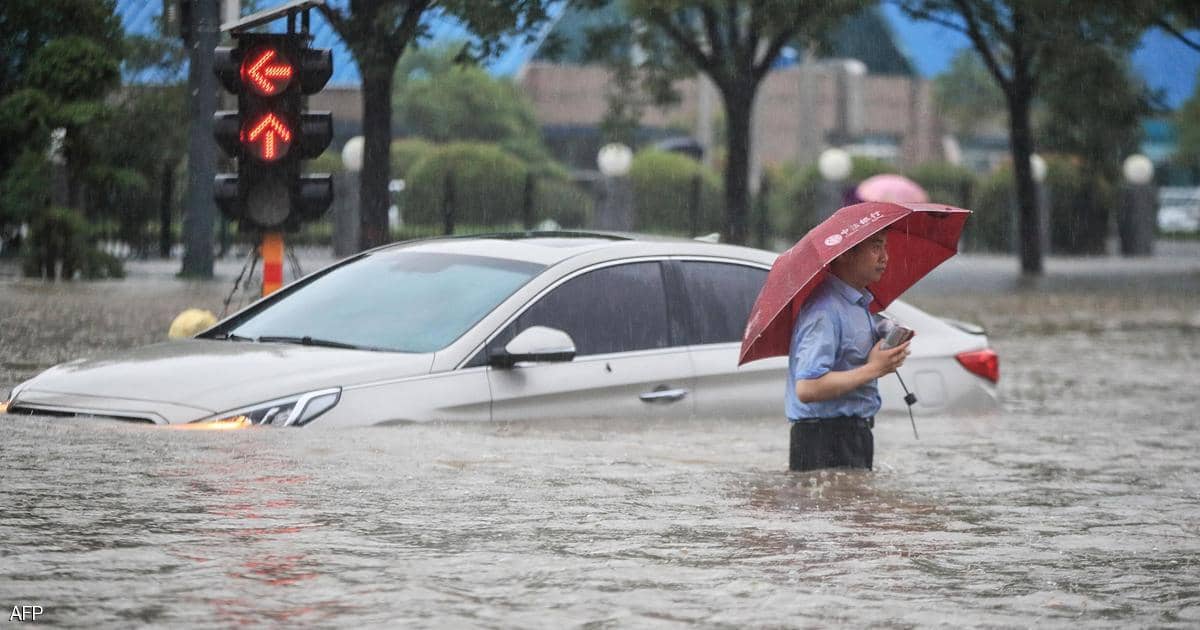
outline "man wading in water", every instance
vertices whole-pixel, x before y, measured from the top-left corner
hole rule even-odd
[[[879,281],[887,267],[886,230],[871,236],[829,263],[827,278],[816,288],[796,319],[792,332],[789,356],[789,379],[785,405],[790,424],[790,470],[800,471],[842,467],[871,469],[873,460],[873,435],[874,417],[881,405],[876,379],[898,369],[910,353],[911,340],[888,350],[881,349],[882,337],[876,334],[879,317],[871,314],[868,308],[874,297],[865,287]]]

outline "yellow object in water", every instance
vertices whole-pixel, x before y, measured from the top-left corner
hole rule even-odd
[[[168,339],[183,339],[190,338],[211,327],[217,322],[217,318],[212,312],[201,309],[192,308],[184,311],[177,316],[170,326],[168,333]]]

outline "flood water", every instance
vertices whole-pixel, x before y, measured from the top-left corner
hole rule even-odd
[[[43,606],[42,621],[68,626],[124,627],[134,623],[206,628],[236,625],[489,627],[860,626],[1200,626],[1200,390],[1194,357],[1200,355],[1200,273],[1178,268],[1130,282],[1051,275],[1045,286],[1008,288],[973,281],[969,260],[909,299],[929,311],[984,323],[1001,355],[1003,414],[983,417],[917,417],[921,439],[914,439],[906,416],[883,417],[876,429],[876,472],[787,473],[787,426],[779,417],[651,423],[571,421],[505,424],[441,424],[334,432],[314,430],[191,432],[105,422],[3,417],[0,427],[0,611],[22,604]],[[161,339],[172,316],[186,306],[218,307],[227,287],[134,277],[126,282],[56,287],[0,281],[0,392],[54,362],[87,353]]]

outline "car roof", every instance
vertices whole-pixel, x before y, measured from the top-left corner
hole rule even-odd
[[[684,238],[621,232],[583,231],[529,231],[429,238],[386,245],[374,251],[405,250],[494,256],[537,263],[550,266],[587,253],[601,253],[606,257],[618,258],[646,255],[684,255],[737,258],[769,263],[777,254],[769,251]]]

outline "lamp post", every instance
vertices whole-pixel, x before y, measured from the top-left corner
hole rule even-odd
[[[333,215],[333,248],[335,257],[341,258],[357,252],[359,248],[359,198],[360,174],[363,162],[364,137],[356,136],[346,142],[341,152],[341,157],[345,172],[340,174],[341,182],[334,188],[341,193],[335,199]]]
[[[1158,206],[1156,188],[1153,184],[1154,166],[1150,159],[1140,154],[1135,154],[1126,158],[1122,165],[1123,183],[1121,193],[1122,200],[1118,210],[1117,223],[1121,254],[1125,256],[1148,256],[1153,254],[1153,245]]]
[[[633,153],[629,147],[621,143],[611,143],[602,147],[597,154],[597,165],[603,177],[603,196],[596,217],[596,227],[600,229],[620,231],[629,231],[633,229],[632,186],[627,176],[632,165]]]
[[[1051,249],[1050,226],[1050,208],[1052,200],[1049,189],[1045,184],[1048,171],[1048,166],[1045,160],[1039,154],[1033,153],[1030,157],[1031,172],[1035,185],[1035,192],[1037,200],[1037,214],[1038,234],[1040,242],[1040,251],[1047,255]],[[1019,235],[1019,231],[1014,222],[1014,233]]]
[[[822,152],[818,159],[818,171],[822,179],[816,212],[815,223],[819,223],[832,215],[841,205],[843,198],[843,187],[852,170],[852,159],[848,152],[839,148],[829,148]]]

